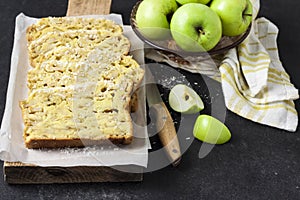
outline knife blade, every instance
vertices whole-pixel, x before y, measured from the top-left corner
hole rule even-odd
[[[146,97],[149,108],[153,108],[155,112],[156,122],[156,126],[158,133],[159,138],[164,148],[167,155],[173,166],[177,166],[180,162],[181,158],[181,153],[176,131],[172,118],[168,110],[161,97],[161,95],[158,89],[153,76],[148,66],[145,67],[146,77]]]

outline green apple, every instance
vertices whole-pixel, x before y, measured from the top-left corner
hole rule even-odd
[[[162,40],[167,38],[170,37],[170,19],[178,7],[178,6],[175,0],[145,0],[140,3],[140,4],[137,10],[136,15],[136,22],[139,29],[144,36],[150,39],[158,40]]]
[[[176,0],[179,4],[184,5],[182,4],[192,3],[196,3],[207,4],[211,1],[209,0]]]
[[[245,32],[249,26],[252,20],[252,3],[248,0],[213,0],[210,5],[211,9],[215,11],[220,17],[222,22],[222,29],[223,35],[228,36],[236,36],[241,34]]]
[[[180,112],[184,114],[193,114],[199,112],[204,109],[204,105],[199,95],[191,88],[183,84],[178,84],[172,88],[169,94],[169,104],[171,108],[177,112]]]
[[[221,21],[218,15],[206,5],[197,3],[188,3],[178,8],[172,17],[170,27],[172,36],[179,47],[186,51],[193,52],[208,51],[215,47],[220,40],[222,36],[222,26]]]
[[[195,123],[193,131],[193,136],[201,141],[212,144],[223,144],[230,140],[231,136],[231,134],[228,128],[221,122],[217,119],[211,116],[202,114],[204,115],[202,115],[198,116]]]

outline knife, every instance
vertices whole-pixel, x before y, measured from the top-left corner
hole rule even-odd
[[[155,112],[156,122],[156,126],[158,133],[159,138],[164,148],[167,155],[173,166],[177,166],[180,162],[181,158],[181,153],[179,144],[175,127],[174,126],[173,120],[167,108],[162,99],[159,91],[155,83],[154,78],[149,68],[149,66],[145,66],[145,73],[147,83],[146,84],[146,97],[149,108],[152,108]]]

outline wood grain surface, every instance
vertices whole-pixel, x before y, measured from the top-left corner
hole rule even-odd
[[[161,142],[167,155],[173,166],[177,166],[180,163],[181,159],[181,152],[179,142],[176,133],[173,120],[166,106],[163,102],[159,103],[151,106],[155,109],[156,118],[157,120],[156,125],[157,129],[160,129],[158,134]]]
[[[142,168],[137,166],[117,166],[120,168],[102,167],[85,166],[67,167],[43,167],[17,162],[4,162],[5,175],[5,179],[7,183],[12,184],[41,184],[64,183],[72,183],[95,182],[123,182],[142,181]],[[131,171],[133,170],[137,173],[130,173],[126,172],[126,170]],[[121,167],[124,171],[120,170]]]
[[[88,15],[99,14],[110,14],[111,0],[69,0],[67,13],[65,14],[68,16]]]

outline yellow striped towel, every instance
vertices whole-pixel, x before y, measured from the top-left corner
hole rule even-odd
[[[298,91],[291,83],[289,76],[285,71],[281,63],[279,58],[276,39],[278,34],[278,28],[268,20],[264,18],[256,18],[260,8],[260,0],[251,0],[253,7],[253,21],[250,33],[246,40],[236,48],[229,50],[223,60],[223,55],[218,55],[210,59],[206,59],[184,63],[174,61],[166,54],[155,51],[149,51],[145,56],[149,58],[161,62],[165,62],[176,68],[184,69],[193,73],[199,73],[221,82],[225,99],[225,103],[227,108],[241,116],[256,122],[283,129],[290,131],[295,131],[298,123],[298,115],[293,100],[299,98]]]
[[[279,58],[276,39],[278,34],[278,29],[275,25],[265,18],[258,18],[253,22],[251,31],[247,39],[236,48],[229,51],[226,55],[219,68],[221,75],[221,82],[227,108],[237,114],[253,121],[290,131],[296,131],[298,122],[298,115],[293,100],[299,99],[298,90],[291,84],[289,76],[285,71]]]

